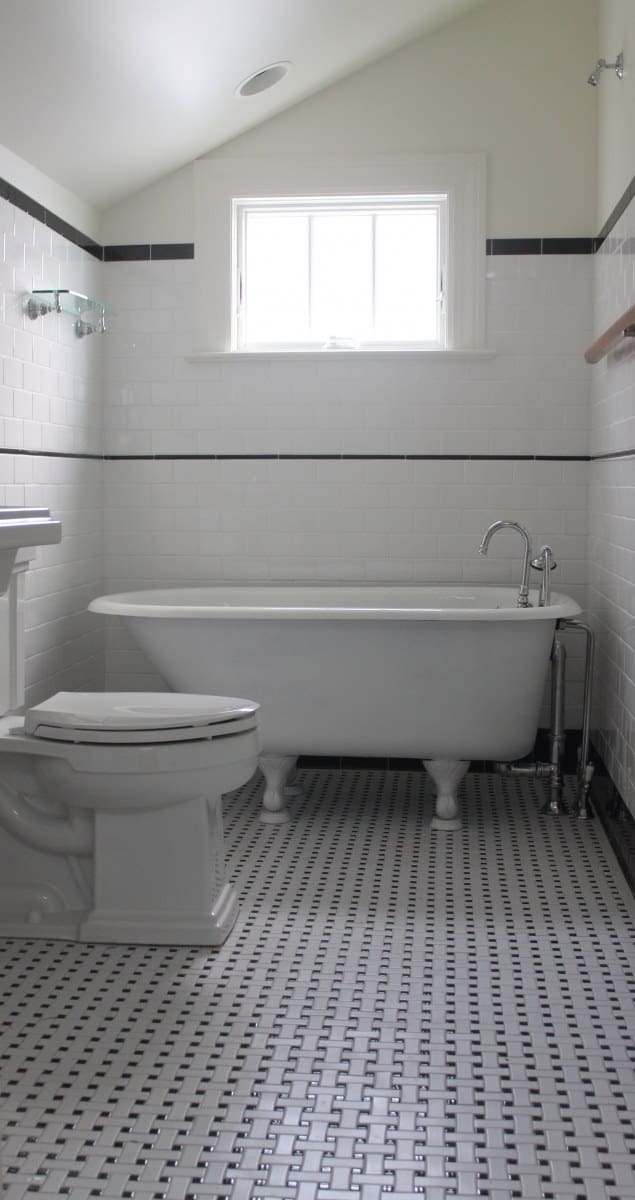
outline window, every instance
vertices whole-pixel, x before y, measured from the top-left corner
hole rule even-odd
[[[235,319],[232,342],[234,349],[399,348],[439,349],[445,347],[445,311],[443,282],[445,273],[447,195],[407,196],[238,199],[233,202],[235,238]]]
[[[326,345],[360,346],[360,352],[436,351],[443,353],[485,348],[485,161],[483,155],[467,153],[434,156],[316,157],[312,161],[209,157],[194,164],[196,208],[195,307],[196,351],[201,354],[320,353]]]

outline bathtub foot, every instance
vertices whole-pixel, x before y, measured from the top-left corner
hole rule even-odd
[[[423,760],[425,768],[431,776],[437,788],[437,793],[435,805],[435,814],[431,822],[431,829],[436,830],[453,831],[462,828],[462,823],[459,816],[457,793],[458,786],[469,766],[469,760],[432,759],[434,760]]]
[[[263,755],[258,762],[265,777],[265,789],[263,797],[263,809],[261,813],[261,821],[265,823],[279,824],[287,822],[289,818],[287,803],[290,794],[296,794],[287,789],[286,782],[289,776],[294,769],[297,760],[296,756],[268,755]]]
[[[295,763],[298,763],[296,758],[294,764],[284,784],[284,793],[287,798],[301,797],[304,793],[303,786],[299,783]]]

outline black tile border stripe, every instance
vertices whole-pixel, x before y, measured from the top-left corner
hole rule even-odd
[[[86,251],[99,261],[120,261],[188,259],[194,259],[194,243],[161,243],[132,246],[103,246],[79,230],[6,180],[0,178],[0,198],[6,200],[73,244]]]
[[[105,456],[100,453],[61,451],[37,450],[29,450],[21,448],[0,447],[0,455],[13,456],[34,457],[85,460],[104,462]]]
[[[597,239],[592,237],[583,238],[579,237],[569,238],[528,238],[486,239],[486,255],[514,255],[591,254],[595,253]],[[163,259],[181,259],[194,258],[194,243],[179,243],[177,244],[132,244],[108,245],[103,247],[103,258],[104,262],[145,261]]]
[[[82,248],[100,261],[103,257],[103,248],[94,240],[77,229],[4,179],[0,179],[0,197],[5,199],[12,204],[41,222],[46,226],[66,239],[73,244]]]
[[[74,244],[85,250],[98,260],[107,262],[157,261],[194,259],[195,255],[195,244],[190,242],[180,243],[156,243],[101,245],[6,180],[0,178],[0,198],[4,198]],[[490,238],[486,239],[486,255],[509,255],[592,254],[599,249],[614,226],[635,196],[635,176],[596,237]]]
[[[180,260],[193,259],[195,255],[194,243],[162,243],[133,245],[129,244],[103,246],[103,261],[107,263],[120,262]]]
[[[584,238],[528,238],[486,239],[486,255],[512,255],[591,254],[595,253],[597,239],[592,237]],[[128,244],[103,246],[103,257],[105,262],[138,261],[145,261],[161,259],[181,259],[194,258],[195,247],[193,243],[159,245],[149,244]]]
[[[150,244],[140,245],[130,244],[128,245],[112,245],[103,247],[103,262],[109,262],[150,261]]]
[[[596,239],[596,250],[598,250],[606,238],[610,233],[620,218],[624,213],[635,196],[635,175],[622,195],[606,221]]]
[[[504,255],[531,255],[576,254],[588,255],[595,253],[597,239],[592,237],[559,237],[557,238],[497,238],[487,239],[486,246],[486,253],[491,256]]]
[[[591,455],[590,460],[594,462],[611,461],[622,459],[635,457],[635,448],[621,451],[614,451]]]
[[[437,461],[545,461],[590,462],[590,455],[578,455],[468,454],[383,454],[361,453],[270,453],[266,454],[250,453],[190,454],[179,454],[128,455],[106,454],[103,457],[105,461],[118,461],[132,459],[139,461],[173,461],[177,460],[200,461],[341,461],[379,461],[402,462]]]
[[[424,461],[464,461],[583,462],[599,462],[635,457],[635,449],[595,455],[492,454],[406,454],[338,453],[229,453],[119,454],[42,450],[33,450],[21,448],[0,447],[0,455],[8,455],[104,461],[355,461],[382,461],[401,462]]]
[[[594,461],[590,455],[472,454],[388,454],[354,453],[202,453],[147,454],[141,453],[119,454],[38,450],[6,447],[0,447],[0,455],[86,459],[101,461],[146,461],[150,462],[173,461],[271,461],[275,462],[294,461],[379,461],[402,462],[437,461],[474,461],[585,462]]]
[[[606,462],[635,457],[635,449],[597,455],[490,454],[406,454],[338,453],[230,453],[118,454],[25,449],[21,448],[0,447],[0,455],[85,460],[105,462],[133,461],[139,462],[192,461],[225,462],[255,461],[281,462],[294,461],[317,462],[321,461],[336,462],[366,461],[373,462],[551,462]]]

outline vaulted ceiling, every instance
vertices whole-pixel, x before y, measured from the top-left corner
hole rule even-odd
[[[0,143],[86,202],[102,209],[398,47],[481,4],[485,0],[84,0],[0,0]],[[236,86],[253,72],[279,60],[291,63],[287,76],[271,90],[248,98],[236,95]]]

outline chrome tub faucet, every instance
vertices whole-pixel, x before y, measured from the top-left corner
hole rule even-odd
[[[479,548],[479,552],[482,556],[487,554],[490,541],[494,534],[500,530],[507,528],[516,530],[524,540],[524,555],[521,582],[516,606],[524,608],[530,606],[529,595],[529,576],[532,554],[530,538],[525,528],[516,522],[508,520],[499,520],[490,525],[483,536]]]

